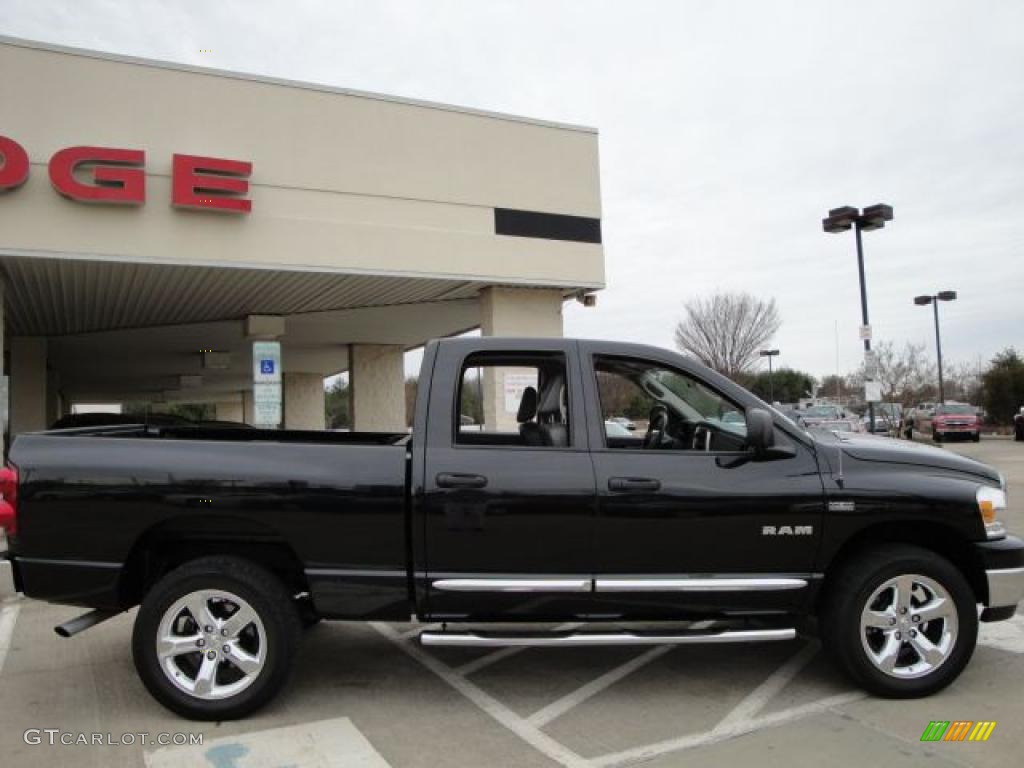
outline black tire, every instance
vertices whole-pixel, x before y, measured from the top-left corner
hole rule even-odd
[[[939,443],[943,442],[942,441],[942,437],[941,433],[935,432],[933,432],[933,438],[934,442]]]
[[[250,561],[230,556],[213,556],[188,562],[165,575],[148,593],[139,609],[134,626],[132,644],[134,662],[140,678],[151,695],[167,708],[184,717],[197,720],[227,720],[241,718],[267,703],[280,691],[288,679],[301,638],[301,625],[293,598],[274,575]],[[165,672],[157,651],[157,640],[165,614],[182,598],[200,590],[221,591],[237,596],[248,603],[262,624],[262,635],[250,625],[248,632],[255,642],[265,642],[262,665],[249,684],[238,693],[219,699],[204,699],[179,688]],[[236,673],[240,669],[227,664],[226,674]],[[221,647],[222,659],[231,660]],[[189,664],[192,657],[180,656]]]
[[[981,438],[980,437],[980,433],[974,433],[972,437],[972,441],[976,443],[979,443]]]
[[[819,621],[824,648],[839,668],[855,682],[869,692],[885,698],[916,698],[930,695],[946,687],[957,678],[972,656],[977,639],[978,621],[975,595],[963,574],[950,562],[932,551],[912,545],[882,543],[848,561],[836,574],[830,574]],[[861,638],[861,613],[872,594],[889,580],[904,574],[922,575],[935,581],[946,591],[956,609],[957,631],[956,638],[943,661],[922,677],[900,678],[882,671],[870,659]],[[924,630],[924,624],[912,625]]]

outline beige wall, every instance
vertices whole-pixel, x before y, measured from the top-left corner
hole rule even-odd
[[[493,206],[600,217],[597,135],[592,131],[302,87],[119,61],[0,42],[0,104],[6,104],[1,132],[25,146],[33,166],[26,186],[0,198],[0,252],[76,254],[137,261],[270,266],[387,274],[438,276],[566,287],[600,287],[604,282],[602,246],[494,235]],[[45,165],[55,150],[80,143],[145,150],[148,200],[141,208],[81,204],[61,198],[50,186]],[[170,206],[170,165],[175,152],[253,161],[252,213],[248,216],[177,210]]]

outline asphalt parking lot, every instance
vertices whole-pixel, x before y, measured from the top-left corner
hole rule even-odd
[[[1024,718],[1024,615],[1002,624],[983,625],[974,659],[953,687],[926,700],[899,702],[871,699],[853,688],[825,662],[816,643],[807,640],[757,645],[638,648],[461,650],[420,648],[414,637],[419,627],[394,624],[322,624],[308,631],[292,684],[275,702],[245,722],[189,723],[170,714],[149,697],[135,675],[129,648],[133,612],[107,622],[71,640],[58,639],[51,627],[81,611],[9,597],[0,606],[0,762],[6,766],[211,766],[215,768],[310,765],[409,768],[504,766],[563,766],[603,768],[640,764],[653,768],[714,765],[799,766],[884,764],[888,767],[917,764],[999,766],[1019,763],[1020,724]],[[1002,438],[947,446],[997,466],[1009,479],[1011,531],[1024,532],[1024,446]],[[989,741],[921,743],[921,734],[931,720],[996,721]],[[143,744],[141,740],[178,733],[203,734],[203,746]],[[82,733],[135,743],[60,744]]]

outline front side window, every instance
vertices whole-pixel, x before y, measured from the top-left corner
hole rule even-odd
[[[503,353],[486,353],[472,356],[466,360],[461,371],[455,429],[455,443],[462,445],[499,445],[541,448],[558,448],[571,446],[569,389],[564,356],[560,354],[540,355],[523,355]]]
[[[743,409],[712,388],[684,372],[638,359],[610,357],[596,357],[595,367],[606,445],[611,448],[632,449],[661,449],[726,452],[743,450],[746,440],[746,423]],[[626,434],[622,434],[621,426],[627,426]]]

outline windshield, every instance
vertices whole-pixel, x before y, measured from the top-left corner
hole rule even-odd
[[[974,415],[975,411],[974,407],[966,404],[945,404],[937,407],[936,414]]]

